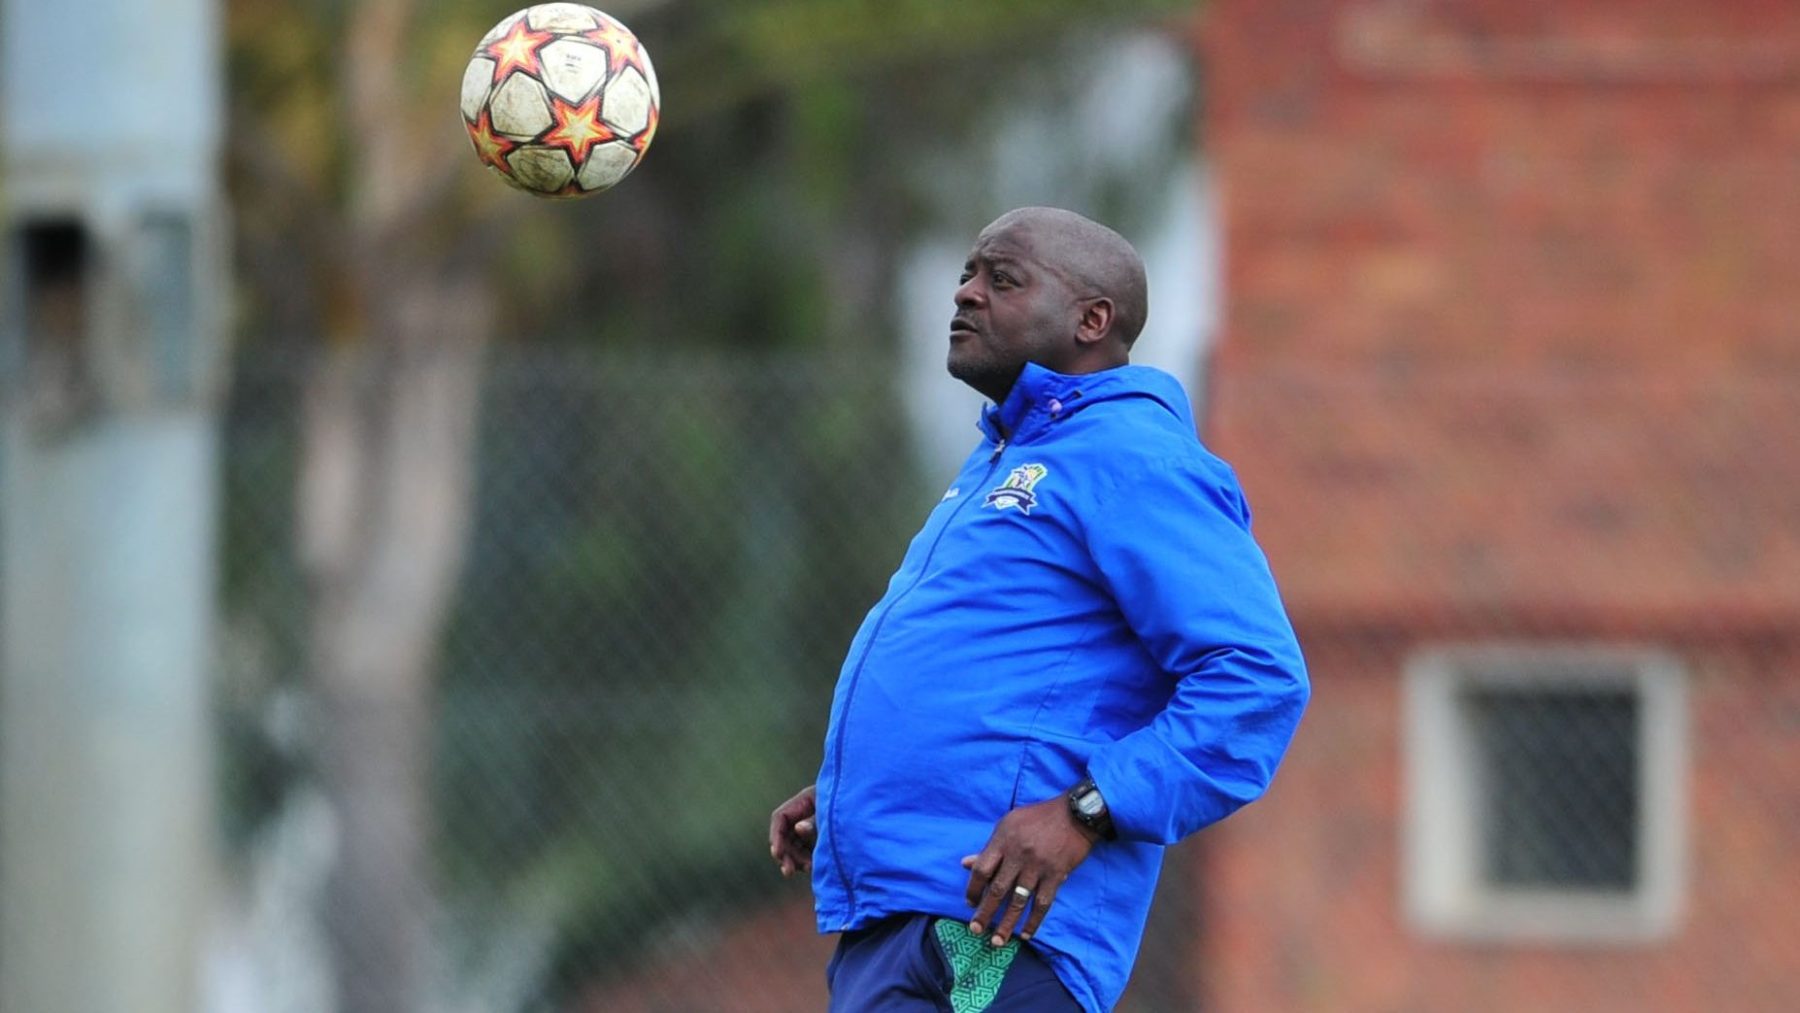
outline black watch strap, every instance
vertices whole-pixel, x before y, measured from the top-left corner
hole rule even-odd
[[[1079,823],[1098,833],[1105,840],[1116,840],[1117,834],[1110,812],[1102,795],[1093,779],[1089,777],[1084,779],[1069,792],[1067,798],[1071,816]]]

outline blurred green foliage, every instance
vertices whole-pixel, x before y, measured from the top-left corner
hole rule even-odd
[[[489,263],[508,304],[507,340],[560,339],[627,345],[810,347],[839,341],[880,348],[892,341],[887,320],[842,311],[883,307],[888,297],[882,272],[848,277],[839,269],[849,248],[889,251],[942,222],[940,181],[920,181],[929,157],[979,144],[1029,89],[1040,96],[1079,84],[1061,69],[1127,25],[1192,16],[1194,4],[1180,0],[1003,0],[966,4],[945,0],[633,0],[608,7],[633,27],[655,59],[664,99],[662,126],[643,167],[609,194],[571,205],[538,201],[498,185],[474,161],[456,111],[457,86],[474,41],[514,6],[443,0],[413,12],[392,57],[411,70],[393,103],[392,126],[405,155],[394,166],[370,164],[344,94],[355,52],[343,38],[367,4],[229,0],[232,166],[244,284],[241,301],[251,333],[297,341],[353,332],[359,322],[340,242],[364,223],[369,171],[391,167],[425,208],[402,235],[384,239],[395,254],[423,262],[471,257]],[[967,188],[981,186],[971,163]]]

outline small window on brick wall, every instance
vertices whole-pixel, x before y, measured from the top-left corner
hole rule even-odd
[[[1408,810],[1402,878],[1411,919],[1427,933],[1482,939],[1628,941],[1655,939],[1670,931],[1678,914],[1685,838],[1686,726],[1684,681],[1678,664],[1659,652],[1601,647],[1498,646],[1430,651],[1413,660],[1406,674]]]

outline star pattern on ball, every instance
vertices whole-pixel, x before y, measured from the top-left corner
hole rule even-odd
[[[595,145],[620,139],[618,134],[600,119],[600,97],[596,95],[577,105],[569,104],[557,96],[552,96],[552,112],[553,124],[541,138],[541,143],[561,148],[569,154],[574,165],[580,168]]]
[[[600,44],[607,52],[609,57],[608,80],[612,79],[628,65],[648,77],[640,52],[639,43],[635,36],[622,25],[608,17],[602,15],[600,28],[582,33],[582,38]]]
[[[511,171],[504,158],[519,145],[515,142],[494,132],[489,110],[484,107],[474,123],[465,123],[479,158],[483,163],[503,172]]]
[[[520,18],[505,35],[485,48],[484,53],[495,61],[492,82],[497,83],[504,80],[514,69],[536,74],[539,66],[537,54],[539,49],[556,37],[550,32],[539,32],[531,30],[525,18]]]
[[[644,129],[631,136],[628,140],[630,147],[641,155],[646,151],[656,132],[660,121],[660,107],[652,102],[647,109],[647,122]]]

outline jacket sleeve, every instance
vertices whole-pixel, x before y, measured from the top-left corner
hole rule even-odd
[[[1310,692],[1301,652],[1263,553],[1250,535],[1248,510],[1234,475],[1224,463],[1211,458],[1201,463],[1152,465],[1126,478],[1102,496],[1086,532],[1090,551],[1122,614],[1153,659],[1175,683],[1170,701],[1146,726],[1103,746],[1089,758],[1089,772],[1105,797],[1120,838],[1169,844],[1219,820],[1264,792],[1297,726]]]

